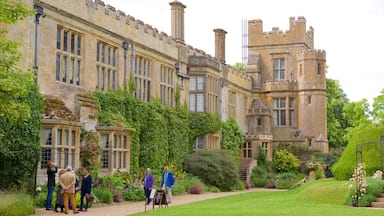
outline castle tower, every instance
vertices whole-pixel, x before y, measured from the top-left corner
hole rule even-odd
[[[172,35],[176,40],[176,41],[184,43],[184,10],[186,7],[185,5],[180,2],[177,1],[177,0],[173,0],[175,1],[169,3],[171,6],[171,31]]]
[[[225,63],[225,36],[227,32],[222,29],[214,29],[215,35],[215,56],[220,62]]]

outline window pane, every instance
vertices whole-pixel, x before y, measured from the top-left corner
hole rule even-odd
[[[41,161],[41,167],[39,168],[46,168],[47,163],[52,160],[51,149],[52,148],[42,148]]]
[[[285,79],[285,69],[281,69],[280,72],[280,78],[281,80]]]
[[[278,108],[278,99],[273,99],[273,108]]]
[[[117,168],[117,167],[116,163],[117,159],[116,160],[117,154],[115,150],[113,153],[113,168]]]
[[[63,46],[63,50],[66,51],[67,51],[68,41],[68,31],[64,31]]]
[[[190,111],[195,112],[196,110],[196,94],[190,94]]]
[[[62,129],[58,129],[57,132],[57,145],[62,145]]]
[[[147,77],[151,77],[151,67],[150,62],[148,62],[147,69]]]
[[[74,54],[75,48],[75,35],[73,32],[71,35],[71,53]]]
[[[97,43],[96,57],[96,61],[99,61],[100,59],[100,43]]]
[[[70,63],[69,73],[70,75],[70,84],[73,84],[74,76],[74,65],[75,59],[71,58]]]
[[[197,94],[197,112],[203,112],[204,110],[204,94]]]
[[[113,49],[112,62],[112,63],[115,68],[116,64],[116,49]]]
[[[102,163],[102,168],[109,168],[109,151],[103,151],[101,159]]]
[[[43,135],[42,140],[43,145],[52,145],[52,129],[50,128],[43,128],[42,131]]]
[[[101,81],[102,81],[101,85],[101,89],[104,90],[105,84],[105,69],[106,68],[102,67]]]
[[[190,90],[192,91],[196,90],[196,77],[190,77]]]
[[[59,27],[57,30],[57,42],[56,46],[57,44],[57,49],[60,49],[61,47],[61,30]]]
[[[64,133],[64,145],[68,146],[70,144],[68,142],[69,134],[68,130],[65,130]]]
[[[63,59],[63,64],[62,77],[62,81],[65,82],[66,82],[67,76],[67,56],[64,56]]]
[[[56,163],[58,167],[64,167],[64,165],[62,163],[62,148],[58,148],[56,152]]]
[[[74,167],[75,167],[75,149],[72,149],[71,152],[71,166]]]
[[[108,47],[108,65],[112,64],[111,63],[111,49],[112,48]]]
[[[278,99],[280,100],[280,108],[285,108],[286,106],[286,102],[285,98]]]
[[[81,37],[79,34],[77,37],[77,55],[79,55],[80,57],[81,53]]]
[[[126,164],[127,158],[126,160],[127,154],[127,152],[124,152],[123,155],[123,168],[126,168]]]
[[[279,111],[275,110],[274,112],[273,110],[273,122],[274,126],[279,126]]]
[[[101,48],[101,57],[102,63],[105,63],[105,45],[103,44]]]
[[[110,84],[110,78],[111,74],[110,73],[110,69],[108,69],[107,72],[107,87],[109,90],[111,85]]]
[[[56,80],[60,81],[60,56],[58,53],[56,56]]]
[[[287,111],[284,110],[280,111],[281,117],[280,122],[281,120],[281,126],[285,126],[286,124],[286,112]]]
[[[112,89],[115,90],[116,75],[116,71],[113,71],[112,74]]]
[[[281,69],[285,69],[285,59],[279,59],[280,65],[279,69],[280,68]]]
[[[117,148],[117,137],[115,134],[113,137],[113,147],[116,148]]]
[[[73,131],[71,133],[71,140],[72,146],[75,146],[76,144],[76,133],[77,132]]]
[[[109,146],[108,135],[105,134],[101,136],[101,147],[104,148],[109,148]]]
[[[204,77],[200,76],[198,77],[197,78],[197,90],[204,90]]]
[[[69,165],[68,162],[68,149],[64,149],[64,164],[63,162],[64,167],[68,166]]]
[[[126,149],[127,149],[127,136],[124,136],[123,141],[123,148]],[[124,161],[124,163],[125,163],[125,162]]]
[[[289,112],[289,126],[294,126],[294,112],[295,111],[291,110]]]
[[[274,70],[275,69],[279,68],[279,59],[274,59],[273,66]]]
[[[76,77],[77,75],[76,81],[76,85],[80,85],[80,70],[81,66],[80,61],[79,59],[77,62],[77,68]]]

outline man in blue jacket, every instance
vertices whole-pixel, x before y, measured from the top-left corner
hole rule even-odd
[[[167,195],[167,200],[169,205],[172,201],[172,187],[174,184],[174,177],[172,173],[172,172],[169,171],[169,167],[168,166],[164,166],[164,170],[162,174],[161,186],[164,191],[165,191]]]

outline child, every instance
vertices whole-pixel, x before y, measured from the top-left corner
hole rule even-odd
[[[62,189],[61,185],[59,184],[56,195],[56,199],[55,212],[59,212],[58,209],[59,206],[61,208],[61,212],[63,212],[64,204]],[[66,170],[60,170],[59,174],[59,178],[60,180],[61,175],[66,172],[64,171]]]

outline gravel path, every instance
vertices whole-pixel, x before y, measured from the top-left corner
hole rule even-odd
[[[92,208],[88,208],[88,212],[82,212],[76,215],[102,216],[124,216],[145,211],[145,207],[144,202],[127,202],[108,204],[110,205],[99,204]],[[230,192],[210,193],[206,193],[195,195],[188,194],[176,196],[173,197],[172,204],[169,204],[169,207],[190,203],[198,201],[211,199],[228,196],[251,192],[272,191],[282,191],[280,190],[267,189],[259,188],[252,188],[254,189],[247,190]],[[62,215],[51,211],[46,211],[40,208],[41,209],[36,209],[36,215]],[[150,205],[148,209],[147,205],[147,211],[152,211],[152,205]],[[155,210],[160,207],[159,206],[155,206]],[[73,211],[69,211],[69,215],[71,215]]]

